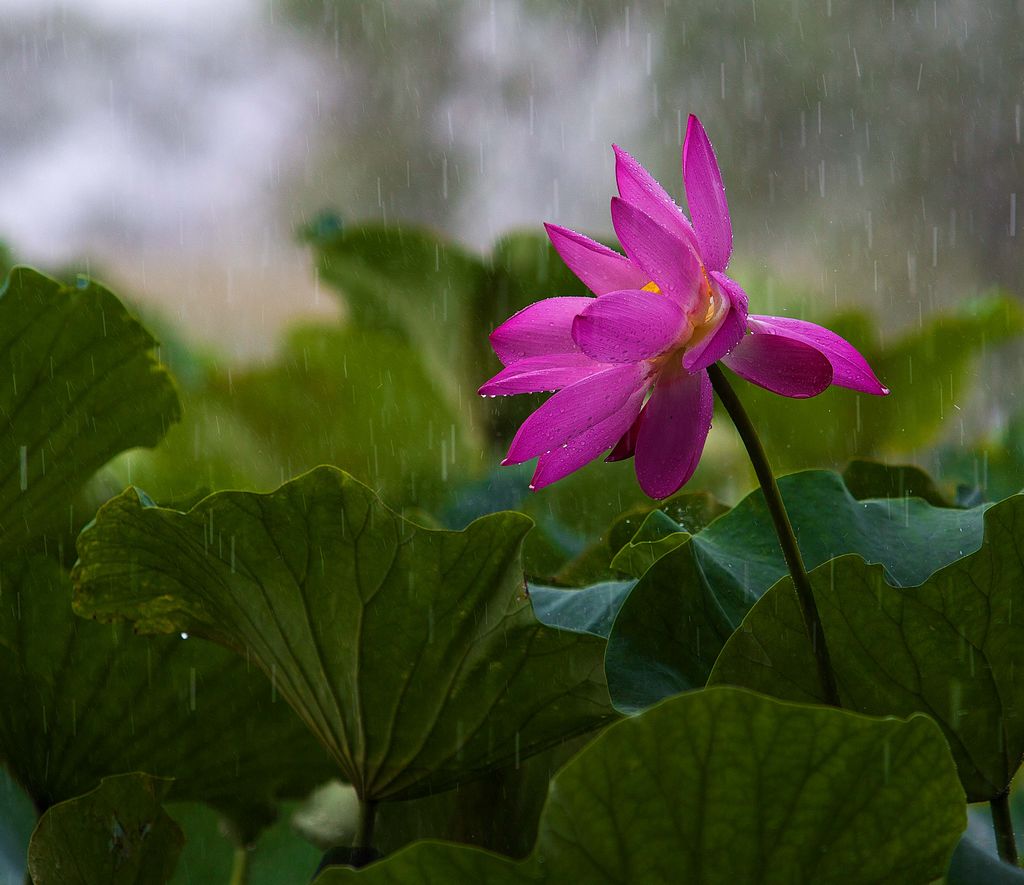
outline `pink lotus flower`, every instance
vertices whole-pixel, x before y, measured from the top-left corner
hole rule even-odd
[[[682,172],[692,223],[653,177],[631,155],[614,146],[619,197],[611,199],[611,218],[625,256],[566,228],[544,225],[555,248],[571,270],[597,297],[552,297],[525,308],[498,327],[489,339],[505,368],[479,389],[486,396],[558,391],[526,419],[515,436],[503,465],[539,458],[530,488],[538,489],[560,479],[612,448],[608,461],[634,457],[639,486],[652,498],[663,498],[677,491],[693,475],[711,425],[713,400],[707,367],[719,360],[742,377],[775,393],[794,398],[814,397],[832,384],[875,395],[888,394],[858,351],[834,332],[802,320],[748,314],[748,298],[742,288],[724,273],[732,251],[731,223],[721,176],[713,150],[699,119],[690,115],[682,153]]]

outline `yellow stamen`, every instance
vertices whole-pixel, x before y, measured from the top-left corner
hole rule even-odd
[[[716,306],[711,283],[706,270],[702,265],[701,269],[704,279],[704,288],[708,302],[707,310],[703,319],[699,325],[703,325],[709,322],[714,316],[716,312]]]
[[[658,294],[662,293],[659,287],[653,280],[642,287],[642,291],[652,292],[653,293]]]

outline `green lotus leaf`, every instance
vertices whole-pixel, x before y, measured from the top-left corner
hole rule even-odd
[[[184,843],[182,831],[164,810],[161,804],[171,786],[170,781],[138,772],[107,778],[91,792],[53,806],[41,818],[31,838],[28,855],[29,872],[35,885],[95,885],[100,882],[112,885],[162,885],[171,878]]]
[[[989,508],[984,519],[985,537],[981,549],[941,569],[918,587],[892,587],[881,568],[864,563],[858,556],[843,556],[816,569],[810,576],[844,707],[874,715],[926,713],[939,722],[950,746],[969,800],[988,801],[1007,789],[1024,756],[1024,632],[1013,619],[1024,607],[1024,496],[1015,496]],[[779,582],[753,607],[741,627],[726,644],[711,676],[711,682],[743,685],[784,698],[819,701],[812,651],[803,628],[791,580]]]
[[[792,705],[736,689],[716,688],[677,697],[610,727],[569,762],[552,780],[533,854],[519,863],[479,850],[440,843],[417,843],[359,872],[334,868],[321,874],[316,885],[341,885],[348,882],[465,885],[472,883],[678,883],[811,883],[818,884],[929,882],[942,876],[966,820],[963,794],[942,733],[928,717],[874,719],[831,708]]]
[[[148,506],[133,489],[107,504],[79,540],[79,562],[75,570],[77,611],[102,620],[128,618],[143,632],[185,632],[215,640],[260,665],[326,748],[363,799],[398,799],[438,790],[596,727],[612,716],[602,670],[603,642],[596,637],[550,629],[537,621],[527,598],[520,561],[521,542],[532,522],[521,514],[500,513],[479,519],[462,532],[423,529],[388,510],[370,490],[343,472],[325,466],[290,482],[268,495],[227,491],[209,497],[185,513]]]
[[[173,382],[154,356],[155,341],[107,289],[82,277],[77,286],[67,286],[30,268],[14,267],[0,290],[0,359],[6,370],[0,374],[0,465],[0,555],[17,551],[29,538],[55,526],[64,533],[75,520],[70,507],[74,493],[101,466],[115,454],[133,446],[154,446],[181,412]]]
[[[599,582],[582,588],[568,590],[561,588],[530,584],[529,591],[536,616],[545,624],[563,630],[580,633],[586,633],[606,639],[621,605],[635,585],[635,580]]]
[[[174,636],[136,636],[124,625],[103,625],[74,616],[71,606],[71,585],[67,573],[47,558],[35,556],[6,563],[0,569],[0,719],[0,758],[40,811],[92,789],[105,777],[133,769],[175,778],[170,798],[202,800],[228,816],[246,841],[273,817],[277,800],[303,796],[337,771],[305,727],[257,668],[211,643]]]
[[[657,559],[689,540],[692,536],[677,523],[660,510],[654,510],[645,519],[631,540],[618,551],[611,561],[611,568],[636,578],[641,577]]]
[[[761,492],[755,490],[728,513],[653,562],[622,605],[609,636],[606,668],[613,701],[619,710],[632,713],[676,692],[703,686],[720,651],[753,604],[787,571]],[[909,586],[924,580],[933,572],[980,547],[985,506],[967,510],[936,508],[917,498],[857,501],[834,472],[806,471],[778,479],[808,568],[851,551],[883,566],[893,583]],[[671,535],[657,543],[665,546]]]
[[[581,587],[622,578],[622,560],[617,568],[612,566],[614,558],[638,532],[640,527],[649,520],[656,537],[699,531],[730,509],[707,493],[681,493],[651,506],[652,502],[634,506],[617,516],[608,528],[594,530],[602,534],[570,561],[552,573],[549,580],[556,586]],[[542,507],[533,506],[525,509],[539,520],[543,520],[546,515]],[[549,508],[557,505],[558,501],[534,495],[534,502],[546,501]],[[587,502],[579,502],[582,509],[590,513],[600,509]],[[634,568],[626,569],[629,574],[643,573],[641,559]],[[614,465],[601,463],[593,465],[603,469]],[[635,477],[630,474],[627,479],[635,485]],[[539,521],[538,528],[545,522]]]

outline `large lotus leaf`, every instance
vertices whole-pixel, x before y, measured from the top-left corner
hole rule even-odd
[[[654,562],[622,605],[609,637],[606,672],[616,708],[631,713],[676,692],[703,686],[722,647],[754,603],[787,571],[761,491],[751,493],[732,510]],[[809,569],[843,553],[856,552],[870,562],[880,563],[895,584],[920,584],[930,573],[977,549],[981,542],[984,507],[967,510],[934,507],[919,499],[855,500],[836,473],[808,471],[779,478],[779,485]]]
[[[27,267],[14,268],[0,290],[0,359],[6,370],[0,373],[0,465],[0,554],[15,551],[30,537],[51,526],[54,520],[65,529],[74,516],[68,512],[73,494],[102,464],[127,447],[154,445],[179,415],[179,404],[171,379],[154,357],[155,341],[106,288],[82,278],[78,286],[67,286]]]
[[[922,715],[905,720],[868,718],[836,709],[787,704],[739,690],[717,688],[676,697],[608,729],[564,767],[552,781],[533,855],[518,864],[485,852],[439,843],[419,843],[359,872],[337,869],[321,874],[317,885],[339,885],[353,880],[371,883],[518,883],[523,882],[660,883],[815,883],[925,883],[941,876],[966,821],[964,799],[947,746],[935,724]]]
[[[401,798],[436,790],[594,727],[611,716],[601,665],[604,643],[594,637],[553,630],[536,621],[526,594],[520,562],[521,542],[532,523],[521,514],[501,513],[479,519],[462,532],[427,530],[391,513],[369,489],[343,472],[325,466],[290,482],[268,495],[228,491],[208,497],[187,513],[147,506],[132,489],[102,508],[94,525],[79,537],[76,610],[99,619],[129,618],[144,632],[186,631],[224,644],[262,666],[282,695],[297,710],[364,799]]]
[[[810,400],[796,402],[779,397],[753,385],[741,383],[739,392],[778,468],[792,468],[843,463],[856,454],[895,452],[909,453],[932,442],[946,417],[956,414],[954,406],[970,393],[972,363],[986,350],[1017,335],[1024,329],[1024,312],[1014,297],[998,295],[963,301],[956,312],[939,315],[883,348],[877,345],[878,335],[861,315],[846,315],[824,322],[859,347],[879,377],[895,393],[891,397],[870,397],[835,387]]]
[[[274,696],[274,690],[259,670],[216,645],[189,638],[136,636],[123,625],[103,625],[74,616],[71,607],[71,586],[67,574],[48,559],[39,556],[4,564],[0,576],[0,758],[40,810],[91,790],[106,776],[136,769],[175,778],[171,798],[202,800],[228,815],[247,840],[271,817],[277,799],[303,796],[337,770],[288,705]]]
[[[95,885],[102,882],[111,885],[162,885],[171,878],[184,843],[182,831],[160,805],[171,785],[170,781],[139,773],[109,777],[91,792],[52,807],[42,816],[31,838],[28,854],[29,873],[35,885]]]
[[[920,586],[895,588],[886,582],[883,570],[847,555],[813,571],[812,582],[843,706],[878,715],[925,712],[940,724],[949,742],[966,792],[972,801],[988,800],[1007,789],[1024,755],[1024,628],[1013,620],[1024,608],[1024,496],[1016,496],[992,507],[985,515],[985,536],[982,548],[935,573]],[[713,682],[743,685],[787,699],[819,700],[812,655],[790,580],[780,582],[755,605],[736,634],[727,642],[711,676]]]

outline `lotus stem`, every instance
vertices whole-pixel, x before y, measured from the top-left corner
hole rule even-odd
[[[1009,789],[992,799],[990,803],[998,853],[1000,858],[1005,862],[1014,866],[1018,866],[1018,855],[1009,801]]]
[[[237,845],[234,850],[232,866],[229,882],[229,885],[248,885],[249,879],[249,867],[250,851],[245,845]]]
[[[359,812],[358,827],[352,851],[352,865],[358,868],[372,861],[377,856],[373,846],[374,829],[376,817],[377,801],[359,798]]]
[[[810,580],[798,544],[795,533],[762,443],[739,398],[722,370],[716,363],[707,369],[714,390],[730,417],[743,442],[758,479],[798,598],[805,627],[813,649],[824,700],[829,705],[839,707],[840,703],[837,685]]]

